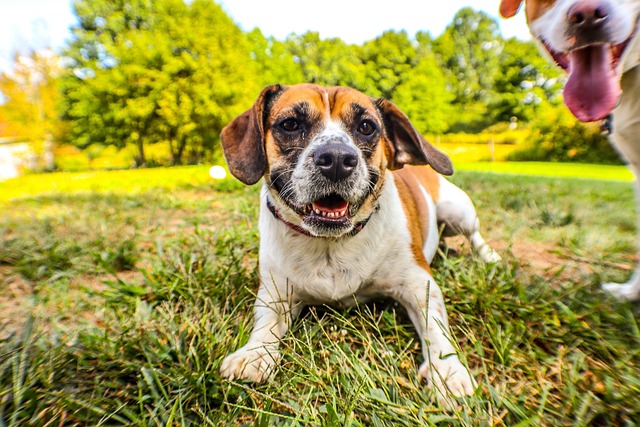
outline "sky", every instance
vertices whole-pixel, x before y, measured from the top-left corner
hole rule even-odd
[[[463,7],[469,6],[485,12],[498,20],[503,36],[529,40],[530,36],[522,13],[509,20],[504,20],[498,17],[499,0],[324,0],[320,1],[286,0],[218,0],[222,7],[244,31],[259,27],[265,35],[283,39],[290,33],[303,33],[307,31],[317,31],[323,38],[338,37],[349,43],[359,44],[374,38],[389,29],[406,31],[411,36],[420,31],[428,31],[436,38],[452,20],[456,11]],[[0,0],[0,72],[9,69],[15,51],[27,51],[33,48],[53,47],[57,52],[71,36],[70,28],[77,23],[72,8],[72,0]]]

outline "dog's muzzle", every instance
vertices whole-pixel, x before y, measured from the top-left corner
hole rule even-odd
[[[289,205],[300,215],[303,225],[315,236],[337,237],[350,232],[356,225],[353,218],[370,192],[369,172],[365,160],[348,135],[339,131],[319,135],[311,142],[306,151],[299,159],[291,178],[291,191],[283,192],[290,202]]]

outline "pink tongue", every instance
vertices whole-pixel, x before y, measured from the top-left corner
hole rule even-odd
[[[591,46],[570,52],[570,70],[568,79],[563,92],[566,105],[579,120],[586,122],[599,120],[607,116],[617,104],[621,91],[618,76],[613,65],[613,60],[610,47],[604,44]]]

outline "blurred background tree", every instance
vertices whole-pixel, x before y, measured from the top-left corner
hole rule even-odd
[[[74,39],[65,53],[70,59],[69,71],[63,78],[63,116],[70,124],[69,142],[83,148],[96,143],[123,147],[130,144],[137,147],[136,165],[147,165],[145,147],[162,142],[169,144],[172,164],[182,164],[187,156],[188,162],[198,162],[213,151],[215,141],[223,126],[242,110],[248,100],[260,89],[250,52],[248,39],[214,1],[197,0],[187,3],[180,0],[80,0],[74,4],[81,24],[74,31]]]
[[[421,133],[440,136],[450,145],[501,143],[515,144],[513,148],[527,153],[519,157],[534,160],[580,160],[586,147],[595,152],[588,160],[618,158],[594,127],[585,127],[568,114],[561,97],[563,74],[545,60],[533,43],[501,37],[496,20],[470,8],[461,9],[437,39],[422,31],[412,36],[403,31],[388,31],[360,45],[348,44],[337,38],[322,39],[318,33],[291,34],[284,41],[264,36],[258,28],[244,33],[213,0],[77,0],[74,4],[79,24],[73,31],[73,37],[59,59],[36,52],[16,62],[13,70],[0,76],[0,90],[4,99],[0,112],[6,128],[33,141],[44,141],[48,135],[81,149],[90,159],[99,156],[104,147],[132,153],[136,166],[209,162],[220,156],[219,132],[233,117],[250,107],[262,87],[272,83],[308,83],[351,86],[372,96],[389,98],[405,111]],[[553,150],[543,149],[557,139]]]
[[[32,51],[25,55],[16,55],[13,69],[0,74],[0,93],[4,96],[4,101],[0,107],[0,116],[6,125],[5,133],[16,135],[31,143],[34,152],[39,155],[52,148],[47,146],[47,142],[60,137],[65,133],[64,123],[60,121],[56,110],[61,98],[57,85],[58,80],[62,74],[63,70],[60,58],[50,50]],[[50,164],[43,165],[47,170],[54,166]]]

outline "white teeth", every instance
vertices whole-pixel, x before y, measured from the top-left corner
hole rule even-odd
[[[309,212],[313,212],[317,215],[328,218],[339,218],[347,215],[348,207],[347,207],[340,211],[336,212],[326,212],[312,206],[309,206],[309,207],[305,209]]]

